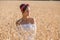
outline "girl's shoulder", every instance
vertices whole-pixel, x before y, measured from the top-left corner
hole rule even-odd
[[[35,21],[35,18],[31,17],[27,18],[32,21]]]
[[[33,25],[35,21],[35,20],[36,19],[31,17],[27,19],[32,23]]]
[[[20,25],[20,24],[22,20],[23,19],[20,19],[16,21],[16,25]]]

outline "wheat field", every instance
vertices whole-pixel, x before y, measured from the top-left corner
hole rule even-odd
[[[17,20],[21,18],[22,16],[21,12],[19,8],[19,5],[23,3],[28,3],[29,4],[31,9],[30,10],[30,16],[35,18],[36,19],[37,31],[36,38],[34,39],[39,40],[60,40],[60,2],[58,1],[44,1],[46,2],[42,1],[37,2],[39,1],[0,1],[0,40],[19,40],[18,34],[16,30],[16,24],[15,24]]]

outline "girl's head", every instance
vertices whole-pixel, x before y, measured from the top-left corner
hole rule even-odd
[[[29,12],[30,8],[29,9],[29,4],[21,4],[20,7],[21,11],[23,16],[29,16]]]

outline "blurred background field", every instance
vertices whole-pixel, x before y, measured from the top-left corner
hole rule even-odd
[[[17,20],[21,18],[22,17],[21,12],[19,8],[19,5],[23,3],[27,3],[30,4],[30,8],[31,8],[30,12],[30,16],[35,18],[36,19],[37,29],[36,40],[60,40],[60,2],[56,1],[55,2],[49,1],[50,2],[46,1],[45,2],[43,1],[38,1],[40,2],[36,1],[0,1],[0,40],[18,40],[19,39],[18,34],[16,30],[16,24],[15,24]]]

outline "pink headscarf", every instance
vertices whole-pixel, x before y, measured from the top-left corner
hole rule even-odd
[[[25,6],[29,6],[29,4],[24,4],[21,8],[20,7],[21,11],[23,11],[23,9]]]

